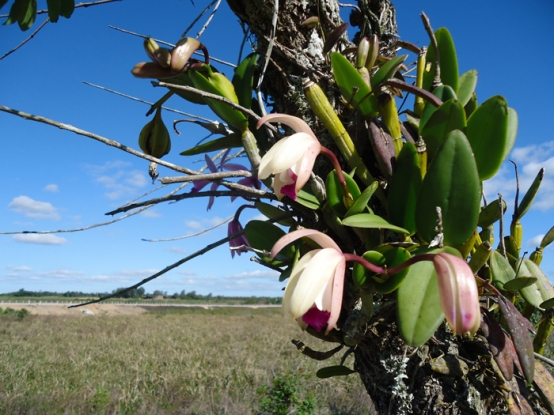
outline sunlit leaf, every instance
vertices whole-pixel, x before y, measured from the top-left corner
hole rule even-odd
[[[335,214],[341,218],[345,216],[348,209],[345,205],[345,197],[343,188],[339,181],[338,176],[335,170],[333,170],[327,176],[325,184],[327,196],[327,202]],[[357,183],[347,174],[343,172],[349,192],[353,199],[352,199],[351,203],[357,200],[361,193]]]
[[[477,82],[478,75],[476,69],[472,69],[459,76],[457,95],[460,103],[464,106],[469,102],[475,90]]]
[[[457,58],[454,43],[449,31],[445,28],[440,28],[435,31],[435,35],[437,42],[440,55],[440,70],[441,80],[443,84],[451,86],[454,91],[458,92],[458,80],[459,78]],[[434,79],[436,64],[435,51],[433,45],[429,44],[427,52],[426,61],[431,64],[431,68],[429,72],[424,72],[423,88],[430,91]]]
[[[236,133],[232,133],[227,136],[223,137],[201,144],[190,149],[184,151],[179,154],[181,155],[188,156],[193,155],[204,154],[210,152],[228,148],[235,148],[242,147],[242,142],[241,135]]]
[[[389,223],[384,219],[374,214],[362,213],[345,218],[342,223],[347,226],[362,228],[389,229],[399,233],[409,234],[407,230]]]

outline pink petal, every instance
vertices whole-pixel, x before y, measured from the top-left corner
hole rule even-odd
[[[342,305],[342,301],[344,286],[344,281],[346,265],[346,261],[343,259],[339,264],[336,269],[333,281],[333,287],[331,307],[331,311],[326,332],[327,334],[335,327],[341,312]]]
[[[282,305],[282,311],[284,317],[290,315],[290,299],[295,289],[299,279],[307,265],[312,259],[320,250],[316,249],[307,253],[302,257],[300,259],[294,267],[289,278],[285,291],[283,298]]]
[[[317,138],[306,122],[300,118],[285,114],[275,113],[277,114],[270,114],[263,117],[258,121],[257,126],[258,130],[265,122],[275,122],[282,123],[290,127],[296,132],[303,132],[309,134],[315,138]]]
[[[291,243],[303,237],[308,237],[313,240],[323,248],[332,248],[338,251],[338,252],[342,252],[338,246],[333,239],[326,235],[316,230],[312,229],[304,229],[300,230],[294,231],[280,238],[275,244],[272,249],[270,258],[273,259],[277,254],[281,250],[286,246]]]

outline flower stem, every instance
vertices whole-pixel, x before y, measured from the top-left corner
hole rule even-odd
[[[329,158],[333,165],[337,174],[340,183],[343,189],[344,195],[345,195],[345,199],[349,201],[347,204],[351,205],[353,202],[353,198],[349,191],[343,171],[337,158],[334,153],[325,147],[322,146],[320,152],[322,154]]]

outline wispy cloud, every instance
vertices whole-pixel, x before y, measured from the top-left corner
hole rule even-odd
[[[279,273],[275,271],[267,270],[255,270],[255,271],[239,273],[223,277],[226,279],[238,280],[257,279],[265,279],[278,280]]]
[[[162,215],[152,208],[150,208],[140,213],[141,216],[147,218],[157,218],[162,216]]]
[[[9,208],[18,213],[21,213],[30,218],[39,219],[45,219],[58,220],[61,218],[56,208],[50,202],[45,202],[37,201],[27,196],[17,196],[8,205]]]
[[[99,183],[108,191],[105,196],[113,200],[119,199],[124,197],[128,197],[135,194],[137,189],[147,186],[148,181],[144,172],[137,170],[131,170],[132,164],[127,162],[117,160],[108,162],[102,165],[84,165],[84,169],[95,178],[95,182]]]
[[[174,246],[167,249],[168,251],[173,253],[182,255],[188,252],[186,249],[176,246]]]
[[[67,243],[67,239],[50,234],[17,234],[13,236],[14,240],[21,243],[25,243],[45,245],[62,245]]]
[[[21,272],[25,272],[32,271],[32,268],[28,266],[13,266],[9,265],[8,264],[7,269],[11,271]]]
[[[554,141],[550,141],[539,145],[534,145],[523,147],[518,147],[513,150],[510,157],[518,166],[520,193],[520,200],[530,186],[537,175],[541,168],[545,168],[545,174],[535,201],[533,207],[541,210],[546,211],[554,207]],[[484,187],[485,193],[489,201],[497,198],[497,194],[501,193],[504,199],[508,201],[509,205],[515,194],[516,184],[513,165],[508,162],[502,166],[497,175],[493,178],[484,182]]]
[[[59,188],[57,184],[49,184],[45,186],[43,190],[47,192],[55,193],[59,191]]]
[[[192,220],[186,220],[185,222],[185,226],[192,229],[198,229],[202,228],[202,224],[200,222]]]
[[[532,238],[527,242],[527,246],[532,247],[539,247],[540,244],[545,234],[540,234]]]

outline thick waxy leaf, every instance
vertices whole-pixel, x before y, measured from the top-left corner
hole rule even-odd
[[[190,149],[184,151],[179,154],[181,155],[188,156],[193,155],[204,154],[210,152],[228,148],[235,148],[242,147],[242,143],[241,134],[233,133],[229,135],[201,144]]]
[[[445,102],[453,99],[457,99],[456,93],[454,91],[449,85],[443,85],[438,87],[433,91],[433,95],[434,95],[442,101]],[[419,122],[419,130],[421,132],[425,125],[431,116],[437,108],[432,104],[430,102],[426,102]]]
[[[61,0],[61,2],[60,15],[66,18],[70,18],[73,13],[75,6],[75,1],[73,0]]]
[[[353,205],[348,210],[344,216],[347,217],[357,214],[361,213],[367,208],[369,209],[367,205],[372,196],[378,187],[378,183],[379,182],[375,181],[363,191],[360,195],[355,201]]]
[[[372,88],[373,89],[394,76],[395,73],[403,62],[404,62],[409,55],[400,55],[402,56],[397,56],[384,63],[374,75],[371,79],[370,83]]]
[[[479,172],[479,177],[483,180],[491,178],[498,170],[503,160],[508,139],[508,109],[506,101],[502,96],[494,96],[487,100],[476,109],[468,119],[466,134],[472,148]]]
[[[542,240],[540,244],[540,247],[544,249],[554,241],[554,225],[545,235]]]
[[[520,276],[518,277],[513,279],[509,281],[504,284],[504,290],[513,291],[517,291],[530,286],[536,282],[537,278],[530,276]]]
[[[323,379],[332,377],[337,376],[344,376],[349,375],[356,372],[346,366],[339,365],[327,367],[320,369],[316,372],[316,376]]]
[[[445,245],[456,247],[461,245],[473,234],[478,220],[481,192],[480,183],[470,145],[462,132],[455,130],[449,134],[435,156],[423,181],[417,204],[417,210],[416,223],[418,232],[425,241],[432,241],[436,235],[437,216],[436,207],[440,206],[442,213],[442,221]]]
[[[405,342],[412,346],[418,346],[424,344],[435,332],[444,319],[444,315],[441,305],[437,276],[432,262],[424,261],[411,265],[404,281],[400,286],[397,292],[397,303],[398,321],[401,335]]]
[[[333,170],[327,175],[325,186],[326,187],[327,199],[329,205],[339,218],[345,217],[349,207],[345,206],[345,197],[343,188],[339,181],[338,176],[335,170]],[[355,181],[347,174],[343,173],[346,181],[347,187],[351,196],[353,197],[351,203],[357,200],[361,193],[359,188]]]
[[[415,145],[411,143],[405,143],[397,159],[396,168],[389,186],[388,201],[388,217],[390,222],[409,231],[410,236],[414,234],[416,230],[416,204],[422,181],[417,152]]]
[[[493,279],[493,284],[498,288],[503,289],[504,284],[511,280],[515,279],[515,272],[511,266],[508,260],[498,251],[494,250],[491,255],[489,262]]]
[[[277,207],[257,200],[255,203],[255,207],[263,214],[270,219],[278,218],[282,216],[287,212]],[[296,225],[297,222],[291,218],[286,218],[276,222],[284,226],[290,227]]]
[[[354,227],[362,228],[379,229],[388,229],[396,232],[406,234],[410,234],[407,230],[389,223],[384,219],[374,214],[363,213],[355,215],[346,218],[342,221],[343,225]]]
[[[318,199],[309,188],[309,186],[305,186],[305,188],[300,190],[297,194],[297,198],[296,202],[300,204],[313,210],[316,210],[320,208],[320,203]]]
[[[473,93],[472,96],[469,101],[465,106],[464,108],[466,113],[466,118],[469,118],[477,108],[478,106],[477,97],[475,93]]]
[[[519,259],[516,265],[517,275],[519,277],[531,276],[537,278],[536,283],[520,289],[520,293],[527,302],[533,306],[538,308],[544,301],[554,297],[554,289],[542,272],[539,267],[527,258]],[[545,284],[541,277],[544,277],[546,283]]]
[[[8,18],[4,23],[4,25],[9,25],[17,22],[21,30],[25,31],[29,29],[35,21],[37,8],[36,0],[15,0],[11,7],[10,12]]]
[[[356,262],[353,267],[352,273],[352,277],[357,286],[364,288],[368,288],[373,285],[374,281],[371,277],[377,274],[367,270],[366,268]],[[364,259],[371,263],[382,267],[386,264],[386,260],[383,254],[375,250],[365,252],[362,256]]]
[[[432,160],[438,149],[451,131],[458,130],[463,131],[466,126],[466,121],[465,112],[463,107],[458,100],[450,100],[443,103],[440,107],[435,110],[419,133],[424,140],[427,148],[428,160]]]
[[[285,235],[285,232],[277,226],[268,222],[256,220],[250,220],[245,227],[245,234],[250,246],[259,250],[270,252],[273,246],[277,241],[279,239]],[[293,245],[289,245],[279,252],[277,259],[282,256],[292,259],[294,256],[295,249]],[[282,263],[282,261],[274,260],[272,264]],[[269,259],[267,258],[259,255],[264,259]]]
[[[248,120],[244,114],[225,103],[211,99],[206,99],[206,101],[212,110],[220,117],[231,126],[241,132],[245,130],[248,126]],[[189,75],[196,88],[206,92],[222,96],[226,96],[217,88],[202,74],[197,71],[190,71]]]
[[[544,176],[545,170],[546,169],[542,168],[537,175],[529,188],[526,192],[524,196],[518,206],[517,212],[514,216],[514,219],[521,219],[530,208],[538,192],[540,186]]]
[[[395,248],[385,245],[377,248],[384,256],[385,263],[389,269],[399,265],[407,261],[411,256],[410,252],[403,248]],[[409,270],[408,268],[398,273],[391,275],[389,275],[385,282],[381,283],[377,282],[374,285],[376,292],[386,294],[393,292],[402,284]]]
[[[512,108],[508,108],[508,118],[507,135],[506,146],[504,151],[503,160],[506,160],[513,147],[515,143],[516,138],[518,129],[518,116],[516,111]]]
[[[499,307],[504,317],[518,356],[524,376],[528,385],[532,384],[534,375],[534,366],[535,362],[532,342],[529,331],[527,330],[528,322],[519,312],[511,302],[501,296],[498,300]]]
[[[463,107],[469,102],[475,90],[477,82],[478,75],[476,70],[472,69],[459,76],[457,95],[459,100]]]
[[[48,14],[50,21],[54,23],[57,22],[60,14],[61,6],[61,0],[47,0],[48,12]]]
[[[486,206],[481,208],[478,221],[478,226],[482,228],[486,228],[492,225],[499,220],[503,213],[505,213],[507,206],[506,202],[502,198],[502,212],[499,205],[500,204],[499,199],[495,199],[490,203]]]
[[[435,35],[438,45],[440,56],[440,72],[442,83],[451,86],[454,91],[458,92],[458,82],[459,76],[457,58],[454,43],[449,31],[445,28],[440,28],[435,31]],[[430,91],[435,74],[436,62],[436,57],[434,48],[432,44],[430,44],[426,56],[426,61],[431,64],[431,70],[424,73],[423,84],[423,88]]]
[[[257,60],[259,55],[255,53],[252,53],[243,60],[236,69],[232,80],[239,103],[243,107],[250,109],[252,102],[252,97],[254,73],[255,73]]]
[[[552,299],[547,300],[540,304],[540,308],[546,310],[548,310],[554,307],[554,298],[550,298]]]
[[[340,91],[346,101],[356,109],[360,111],[365,118],[372,118],[378,115],[378,106],[377,97],[371,91],[370,87],[366,84],[361,76],[356,69],[344,56],[337,52],[331,53],[331,62],[333,69],[334,76]]]

